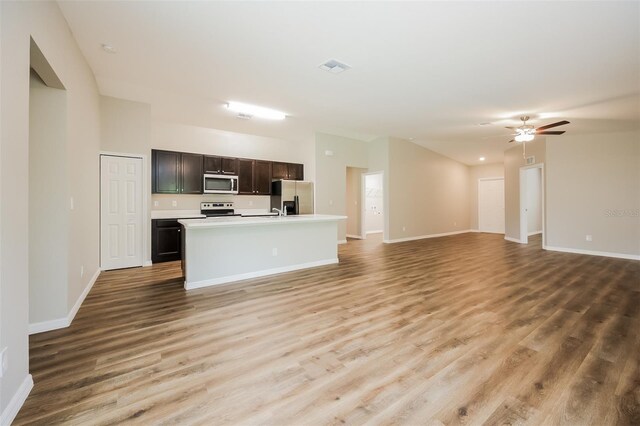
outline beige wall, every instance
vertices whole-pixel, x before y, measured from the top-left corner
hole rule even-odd
[[[98,269],[99,255],[99,200],[97,191],[99,180],[99,100],[96,85],[91,71],[82,56],[56,3],[52,2],[0,2],[1,36],[2,90],[0,102],[2,111],[0,149],[2,153],[0,168],[0,224],[1,246],[0,270],[1,292],[0,347],[8,347],[9,369],[0,386],[0,408],[3,412],[19,387],[28,378],[28,315],[29,311],[28,288],[28,205],[29,87],[30,34],[66,88],[67,96],[67,141],[69,196],[73,197],[75,209],[69,212],[68,305],[73,306]],[[80,277],[80,266],[84,266],[85,274]]]
[[[504,163],[505,179],[505,238],[521,241],[520,230],[520,168],[526,165],[523,155],[523,149],[521,144],[518,144],[513,147],[505,151]],[[526,149],[526,156],[535,156],[535,164],[545,163],[545,148],[546,142],[544,138],[539,138],[531,142],[527,142]],[[545,177],[544,182],[545,188],[549,185]]]
[[[626,132],[586,135],[564,135],[560,137],[549,137],[547,143],[546,189],[547,211],[547,246],[551,247],[640,256],[640,171],[640,132]],[[584,238],[591,234],[593,239],[590,243]]]
[[[237,157],[253,158],[267,160],[300,163],[304,164],[305,180],[314,180],[314,144],[300,141],[279,139],[225,131],[210,128],[187,125],[152,118],[151,129],[151,148],[156,149],[162,149]]]
[[[106,152],[127,153],[146,156],[146,183],[149,195],[147,225],[147,248],[144,259],[150,261],[150,219],[152,210],[199,210],[201,201],[233,201],[235,209],[251,209],[270,210],[270,196],[233,196],[216,194],[194,195],[186,195],[150,194],[151,176],[151,149],[163,149],[197,153],[301,163],[305,165],[305,180],[313,180],[314,163],[313,159],[314,151],[305,143],[231,132],[208,128],[169,122],[167,118],[160,120],[153,117],[153,108],[150,104],[109,97],[101,96],[101,150]]]
[[[468,190],[469,174],[467,166],[408,141],[399,139],[389,139],[389,169],[387,198],[389,202],[389,230],[388,239],[392,240],[465,230],[469,229],[469,197]]]
[[[69,187],[67,154],[66,99],[66,91],[48,87],[32,70],[30,79],[29,118],[29,296],[29,323],[31,324],[63,318],[68,314],[68,250],[64,249],[69,246]]]
[[[346,215],[347,211],[346,204],[346,175],[347,167],[367,168],[368,158],[368,145],[364,142],[339,136],[321,133],[317,133],[315,150],[316,160],[316,213],[323,214]],[[346,221],[340,221],[338,239],[343,241],[346,237]],[[325,151],[331,151],[334,155],[327,156]]]
[[[347,217],[346,234],[353,236],[362,237],[361,233],[362,219],[362,207],[361,203],[362,193],[362,174],[367,170],[361,168],[347,167],[346,184],[346,213]]]
[[[143,156],[144,166],[144,185],[147,198],[147,215],[145,222],[147,243],[145,247],[144,262],[151,262],[151,223],[150,219],[152,204],[150,193],[151,189],[151,108],[149,104],[131,101],[105,96],[100,96],[100,143],[101,151],[110,153],[127,154],[138,156]]]
[[[504,163],[493,163],[491,164],[485,164],[469,167],[469,217],[470,229],[474,230],[478,230],[478,183],[480,178],[504,177]]]

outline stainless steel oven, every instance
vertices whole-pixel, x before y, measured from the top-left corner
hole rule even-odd
[[[238,194],[238,176],[222,175],[204,174],[204,182],[203,186],[204,190],[204,193],[231,194]]]

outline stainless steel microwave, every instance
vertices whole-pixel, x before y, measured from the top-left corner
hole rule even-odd
[[[203,185],[204,193],[231,194],[238,194],[238,176],[222,175],[204,174],[204,183]]]

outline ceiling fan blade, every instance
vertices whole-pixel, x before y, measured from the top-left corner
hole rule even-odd
[[[508,142],[510,143],[515,142],[515,139],[513,139]]]
[[[536,131],[543,130],[563,125],[570,124],[570,122],[565,120],[561,121],[543,126],[536,128]]]
[[[536,132],[536,135],[561,135],[565,133],[565,131],[544,131],[540,132]]]
[[[517,127],[509,126],[504,127],[507,129],[511,129],[513,130],[517,129]]]

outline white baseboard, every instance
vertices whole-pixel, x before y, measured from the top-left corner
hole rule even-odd
[[[34,323],[30,323],[28,329],[29,335],[55,330],[68,327],[70,324],[67,317],[66,317],[45,321]]]
[[[33,387],[33,379],[31,374],[28,374],[25,378],[5,409],[4,409],[0,415],[0,425],[4,426],[12,423],[28,396]]]
[[[240,274],[233,275],[207,280],[192,282],[188,283],[185,281],[184,286],[185,290],[189,290],[211,286],[228,283],[249,279],[272,275],[304,269],[339,263],[338,257],[334,259],[330,259],[311,262],[264,270]]]
[[[35,334],[54,330],[69,327],[86,297],[95,283],[101,271],[100,268],[98,268],[66,317],[37,323],[29,324],[29,334]]]
[[[480,230],[476,229],[470,229],[469,232],[476,233],[482,232]]]
[[[455,231],[443,233],[418,236],[387,240],[383,240],[383,242],[388,244],[392,243],[396,243],[424,239],[441,237],[467,233],[472,231],[467,229],[468,230]]]
[[[345,239],[341,240],[338,240],[338,244],[346,244],[347,242],[347,240]]]
[[[363,239],[363,237],[359,235],[347,234],[346,235],[347,238],[358,239]]]
[[[152,266],[152,264],[153,264],[151,260],[148,260],[144,261],[142,266],[145,267]]]
[[[383,233],[383,230],[376,230],[374,231],[368,231],[367,230],[366,235],[373,234]]]
[[[640,255],[626,254],[622,253],[608,252],[596,251],[580,249],[559,247],[549,246],[542,247],[546,250],[553,251],[580,254],[618,258],[632,260],[640,260]]]
[[[509,237],[508,237],[505,235],[504,239],[511,242],[522,244],[524,244],[521,240]]]
[[[528,236],[539,235],[537,234],[542,234],[542,233],[541,229],[540,231],[536,231],[528,233]]]

